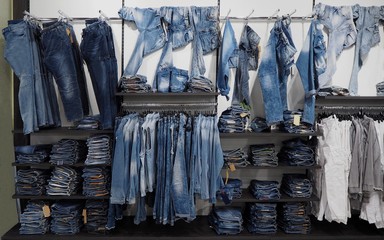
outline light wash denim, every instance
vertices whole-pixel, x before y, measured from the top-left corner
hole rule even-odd
[[[355,25],[353,21],[352,10],[352,6],[331,6],[319,3],[315,5],[314,10],[316,16],[320,23],[324,25],[328,32],[328,42],[326,58],[327,60],[327,67],[325,72],[319,76],[319,89],[327,88],[332,86],[332,78],[336,70],[336,64],[337,58],[341,53],[345,49],[351,46],[355,43],[356,39],[357,33]]]
[[[143,58],[149,54],[163,47],[166,41],[166,35],[162,26],[160,13],[159,9],[145,8],[138,8],[124,7],[119,10],[119,16],[125,20],[130,21],[135,23],[140,33],[137,40],[134,50],[123,73],[123,77],[131,77],[136,75],[143,61]]]
[[[238,50],[237,43],[232,25],[229,19],[226,19],[225,26],[223,32],[223,37],[220,49],[219,61],[217,77],[217,86],[222,96],[226,96],[227,100],[230,100],[228,95],[230,90],[229,83],[229,68],[237,67],[238,63]]]
[[[272,30],[263,54],[259,68],[258,77],[260,80],[264,103],[264,107],[267,124],[270,125],[283,121],[283,111],[287,109],[287,82],[291,67],[294,63],[294,54],[296,53],[296,49],[293,44],[290,32],[290,18],[278,18]]]
[[[376,6],[364,7],[357,4],[352,7],[353,16],[356,27],[357,33],[355,47],[355,53],[353,66],[352,73],[349,85],[349,91],[351,95],[358,95],[358,74],[371,48],[380,42],[379,25],[379,21],[384,19],[384,6]]]
[[[304,104],[303,115],[300,121],[313,125],[315,120],[315,98],[316,94],[319,84],[319,76],[325,72],[326,68],[326,63],[325,56],[326,50],[323,33],[322,32],[322,26],[318,20],[312,20],[309,30],[301,51],[297,60],[296,65],[300,75],[304,90],[305,95]]]

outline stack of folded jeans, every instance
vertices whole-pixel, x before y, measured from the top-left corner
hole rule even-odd
[[[242,227],[243,220],[241,210],[240,208],[230,207],[214,207],[208,217],[211,227],[215,230],[217,234],[222,235],[220,234],[232,235],[239,234],[243,229],[243,225]]]
[[[46,188],[46,191],[48,195],[56,195],[69,196],[73,194],[77,193],[78,189],[79,189],[80,175],[76,170],[70,167],[64,166],[57,166],[54,170]]]
[[[88,148],[88,153],[85,161],[85,165],[109,164],[111,163],[112,153],[111,154],[112,148],[112,141],[110,136],[108,135],[102,134],[104,135],[96,135],[92,136],[87,139],[86,144]]]
[[[236,148],[238,149],[227,150],[223,151],[223,155],[225,164],[228,166],[231,164],[232,164],[236,167],[245,167],[250,164],[247,159],[248,159],[248,156],[242,148]]]
[[[257,117],[256,117],[251,121],[250,125],[250,129],[251,128],[253,132],[258,132],[256,133],[265,132],[270,132],[271,130],[270,126],[268,126],[268,125],[265,118]]]
[[[229,204],[231,203],[233,199],[240,199],[242,195],[242,191],[241,187],[242,185],[242,181],[239,179],[234,179],[228,178],[223,188],[219,191],[218,192],[218,199],[219,199],[223,200],[225,204]]]
[[[312,144],[299,138],[294,139],[288,140],[283,142],[283,146],[280,150],[279,154],[278,155],[280,161],[285,162],[289,165],[294,166],[313,166],[315,163],[315,156]]]
[[[187,83],[187,91],[190,92],[194,93],[195,92],[213,92],[214,88],[212,81],[207,78],[206,78],[203,76],[198,76],[191,78]]]
[[[110,184],[110,170],[104,167],[85,167],[83,170],[83,175],[82,173],[83,181],[83,195],[92,197],[105,196],[109,194]]]
[[[40,145],[35,145],[17,146],[15,147],[15,151],[16,163],[23,164],[37,164],[42,163],[47,161],[49,157],[49,153],[51,152],[52,145],[48,144],[42,144]]]
[[[278,166],[278,160],[277,153],[275,149],[275,145],[273,144],[259,144],[255,145],[251,145],[250,147],[251,155],[251,164],[255,166],[263,166],[274,167]]]
[[[311,222],[309,217],[307,213],[307,208],[306,203],[300,202],[296,202],[292,203],[285,203],[281,205],[279,209],[278,220],[278,225],[285,233],[300,234],[309,234],[311,229]]]
[[[383,82],[379,82],[381,83],[376,84],[376,90],[377,96],[384,96],[384,80]]]
[[[29,201],[24,210],[24,211],[20,216],[20,226],[19,233],[22,234],[44,234],[48,232],[49,230],[49,218],[44,216],[43,207],[47,204],[42,201]]]
[[[46,171],[38,169],[21,169],[17,171],[16,188],[16,194],[21,195],[26,195],[39,196],[44,195],[45,191],[45,187],[47,180],[49,177]]]
[[[93,116],[89,116],[85,117],[80,120],[75,122],[74,124],[74,128],[76,129],[83,130],[95,130],[100,129],[100,126],[99,115],[95,115]]]
[[[145,76],[139,75],[137,73],[137,75],[130,77],[124,77],[120,78],[120,82],[119,87],[121,91],[121,92],[128,93],[145,93],[152,92],[151,86],[148,84],[147,83],[147,79]]]
[[[314,128],[313,130],[312,125],[304,122],[301,122],[300,119],[302,119],[303,115],[303,111],[301,110],[292,111],[288,110],[284,110],[283,116],[284,122],[280,125],[280,129],[283,131],[290,133],[302,134],[307,133],[314,133]]]
[[[277,203],[247,203],[245,211],[244,217],[246,221],[246,226],[247,230],[251,233],[266,234],[273,234],[277,232],[277,213],[276,209]]]
[[[57,234],[62,235],[66,235],[75,234],[79,232],[83,224],[82,213],[83,207],[83,203],[79,202],[62,201],[52,204],[51,209],[51,218],[52,216],[51,225],[51,232]]]
[[[86,214],[86,221],[85,225],[87,232],[92,233],[105,233],[106,229],[107,220],[109,204],[107,200],[96,200],[88,199],[85,204]]]
[[[57,143],[53,145],[50,157],[50,163],[56,165],[72,165],[78,162],[83,162],[86,157],[87,151],[87,149],[86,144],[84,140],[66,139],[62,139]]]
[[[276,181],[271,181],[251,180],[249,188],[251,194],[258,200],[279,200],[281,195],[278,187],[279,183]]]
[[[305,174],[283,174],[282,182],[281,187],[282,192],[286,193],[289,196],[295,198],[310,198],[312,194],[312,186],[311,182],[307,177]]]
[[[227,110],[223,111],[219,119],[218,128],[219,126],[219,131],[223,133],[240,133],[245,131],[246,127],[247,119],[250,113],[248,110],[244,110],[240,105],[232,105],[232,106],[227,109]]]

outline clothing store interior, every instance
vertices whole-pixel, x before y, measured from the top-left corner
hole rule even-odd
[[[0,235],[2,240],[27,239],[314,239],[384,239],[384,40],[384,0],[378,0],[145,0],[54,0],[2,0],[0,11],[0,110]]]

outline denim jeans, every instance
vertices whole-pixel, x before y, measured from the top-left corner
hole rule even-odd
[[[276,221],[277,217],[277,213],[276,208],[277,204],[273,203],[247,203],[245,208],[244,217],[246,219],[247,225],[246,223],[247,230],[251,233],[268,234],[272,234],[276,233],[277,229],[277,225]]]
[[[217,86],[222,96],[226,96],[227,100],[230,99],[228,95],[230,90],[229,83],[229,68],[238,67],[238,48],[237,43],[232,25],[229,19],[226,19],[225,26],[223,32],[223,37],[221,47],[220,49],[219,62],[217,78]]]
[[[119,10],[119,16],[123,19],[135,23],[140,33],[136,42],[134,50],[123,73],[123,77],[131,77],[136,75],[143,61],[143,58],[149,54],[163,47],[166,41],[166,35],[162,26],[161,21],[160,9],[144,8],[138,8],[124,7]]]
[[[214,86],[211,80],[205,77],[200,75],[200,76],[191,77],[188,81],[187,84],[187,91],[190,92],[213,92],[214,90]]]
[[[280,130],[284,132],[300,134],[303,133],[314,133],[313,124],[309,124],[305,122],[301,121],[300,121],[298,125],[295,122],[295,117],[298,116],[301,120],[304,113],[300,110],[286,110],[283,112],[283,116],[284,122],[280,124]]]
[[[241,179],[235,179],[229,178],[227,179],[226,179],[224,187],[217,192],[217,195],[218,199],[223,200],[225,204],[229,204],[231,203],[233,199],[237,199],[241,198],[242,194],[242,188],[241,190],[242,183]]]
[[[104,167],[105,168],[99,167],[87,167],[83,168],[83,175],[82,173],[83,181],[83,195],[92,197],[105,196],[109,194],[110,184],[110,170]]]
[[[283,176],[281,188],[283,192],[287,194],[291,197],[299,197],[308,198],[312,196],[312,186],[311,181],[307,178],[305,174],[284,174]]]
[[[88,138],[86,142],[88,149],[88,151],[87,156],[85,161],[85,165],[109,164],[111,163],[112,155],[112,141],[111,136],[110,136],[106,134],[103,134],[99,135],[93,135]]]
[[[40,196],[45,194],[45,187],[47,180],[49,176],[46,171],[38,169],[19,169],[16,174],[16,194],[21,195],[25,195]]]
[[[104,21],[94,19],[86,20],[86,28],[83,29],[82,34],[82,41],[80,46],[83,57],[87,65],[90,74],[95,95],[100,114],[100,120],[102,129],[112,129],[117,111],[117,106],[115,94],[117,87],[117,82],[118,78],[117,73],[117,63],[111,27]]]
[[[290,69],[294,62],[293,57],[296,52],[296,48],[293,44],[290,32],[290,18],[283,18],[285,19],[278,18],[270,34],[259,68],[258,76],[260,80],[264,103],[264,107],[267,124],[270,125],[283,121],[283,111],[287,109],[287,80],[290,73]]]
[[[79,202],[71,201],[73,202],[65,201],[60,201],[52,204],[51,209],[51,215],[52,219],[51,224],[51,232],[55,234],[63,235],[67,235],[74,234],[78,233],[83,224],[82,215],[83,203]]]
[[[303,141],[302,139],[296,138],[298,139],[294,139],[288,140],[283,142],[283,145],[278,155],[279,159],[281,162],[285,162],[289,165],[294,166],[313,166],[315,163],[315,153],[311,142]]]
[[[250,149],[252,156],[252,165],[257,166],[265,166],[276,167],[278,164],[277,152],[276,152],[274,144],[260,144],[256,145],[250,145]]]
[[[48,205],[43,201],[40,201],[37,200],[33,201],[29,201],[26,206],[23,212],[20,216],[20,224],[19,233],[22,234],[44,234],[48,232],[49,232],[49,218],[44,216],[43,209],[44,205]]]
[[[328,43],[326,56],[327,62],[327,67],[325,72],[319,76],[319,89],[327,88],[332,86],[332,77],[336,71],[336,62],[337,58],[341,53],[345,49],[351,46],[355,43],[356,39],[357,33],[355,25],[353,21],[352,8],[351,6],[331,6],[320,3],[315,5],[314,10],[315,13],[319,22],[325,26],[329,33],[328,36]]]
[[[40,144],[36,145],[15,146],[15,152],[16,162],[22,164],[41,163],[46,162],[49,158],[49,153],[51,152],[52,146],[51,144]]]
[[[50,156],[50,163],[56,165],[72,165],[78,162],[83,162],[86,157],[87,151],[86,142],[83,140],[67,139],[63,139],[53,145],[52,150]]]
[[[229,167],[230,164],[232,164],[236,167],[245,167],[250,164],[248,161],[248,156],[246,152],[242,149],[240,148],[236,148],[238,149],[225,150],[223,151],[223,155],[225,164]]]
[[[250,125],[250,129],[251,128],[253,132],[258,132],[256,133],[263,132],[270,132],[271,129],[268,125],[265,118],[260,117],[256,117],[251,121]]]
[[[83,66],[83,62],[75,34],[71,25],[62,21],[43,23],[44,28],[41,32],[41,39],[44,51],[44,62],[48,69],[53,75],[56,81],[64,108],[65,115],[68,121],[73,121],[80,120],[84,115],[88,115],[89,111],[89,102],[86,87],[86,81]]]
[[[297,68],[300,75],[304,90],[305,95],[304,104],[303,115],[301,121],[309,124],[313,125],[315,120],[315,98],[316,92],[319,86],[319,76],[325,72],[327,66],[325,58],[326,49],[322,30],[322,26],[318,20],[312,20],[308,33],[303,46],[296,63]]]
[[[85,203],[86,214],[87,218],[87,222],[85,223],[85,227],[88,233],[105,233],[106,229],[108,210],[108,201],[104,200],[98,200],[88,199]]]
[[[108,210],[108,214],[106,228],[107,230],[114,229],[116,226],[116,220],[122,220],[123,218],[123,205],[121,204],[114,204],[110,203],[109,206]]]
[[[250,184],[249,189],[251,193],[256,199],[261,200],[275,200],[280,199],[280,192],[278,188],[279,183],[276,181],[267,181],[255,180],[251,180]]]
[[[247,120],[247,116],[248,117],[250,113],[248,110],[244,110],[240,105],[233,105],[224,111],[223,111],[219,119],[218,127],[220,132],[226,133],[239,132],[244,132]]]
[[[70,167],[62,166],[58,166],[53,170],[52,175],[48,182],[48,184],[46,188],[47,195],[56,195],[69,196],[73,194],[76,194],[79,188],[80,176],[80,174],[74,169]]]
[[[311,229],[311,222],[307,212],[307,207],[305,203],[300,202],[296,203],[283,203],[279,209],[278,225],[285,233],[300,234],[309,234]]]
[[[377,96],[384,96],[384,82],[379,82],[381,83],[376,84],[376,88]]]
[[[146,83],[148,79],[144,76],[138,74],[133,76],[128,77],[124,77],[124,76],[120,78],[119,88],[122,92],[127,93],[144,93],[151,92],[152,90],[150,85]]]
[[[241,209],[233,207],[214,207],[208,217],[210,224],[216,232],[218,235],[225,234],[230,235],[239,234],[243,229],[242,225],[243,221],[242,215],[241,213]]]

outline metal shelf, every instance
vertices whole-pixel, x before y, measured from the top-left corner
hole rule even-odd
[[[78,167],[107,167],[112,165],[110,164],[100,164],[86,165],[84,162],[78,163],[71,165],[57,165],[51,164],[48,162],[41,163],[35,164],[22,164],[13,162],[12,165],[12,166],[19,167],[23,167],[40,168],[50,168],[58,166]]]
[[[321,169],[321,166],[319,165],[307,166],[294,166],[288,165],[284,163],[279,163],[279,165],[275,167],[263,166],[257,166],[249,165],[245,167],[236,167],[236,170],[255,170],[259,169],[278,170],[283,170],[281,169],[290,170],[298,170],[317,169]]]
[[[317,131],[312,133],[293,133],[283,132],[275,130],[270,131],[272,132],[259,132],[261,133],[253,132],[233,133],[220,133],[220,138],[223,139],[230,139],[237,138],[241,139],[250,138],[274,137],[293,137],[291,138],[298,137],[321,136],[321,133]]]
[[[137,97],[171,97],[190,96],[201,96],[208,97],[213,96],[217,96],[220,94],[217,92],[201,92],[191,93],[187,92],[173,93],[161,93],[157,92],[143,93],[128,93],[118,92],[114,95],[118,96]]]
[[[15,194],[11,197],[14,199],[28,199],[35,200],[39,199],[54,200],[73,200],[100,199],[109,199],[110,197],[109,195],[103,196],[94,197],[90,196],[78,195],[64,196],[66,195],[43,195],[39,196],[23,195],[17,195]]]
[[[240,199],[233,199],[232,202],[240,203],[247,202],[251,202],[270,203],[291,202],[302,202],[319,201],[319,199],[317,196],[313,195],[309,198],[293,198],[283,193],[281,193],[281,195],[280,199],[276,200],[261,200],[255,199],[248,189],[243,189],[242,196]]]
[[[59,127],[57,128],[52,128],[40,129],[39,131],[31,133],[33,135],[53,134],[66,134],[70,136],[71,135],[80,135],[103,134],[103,133],[108,134],[112,134],[115,132],[111,129],[103,130],[90,130],[76,129],[73,127]],[[21,129],[17,129],[13,130],[13,133],[23,133],[23,130]]]

